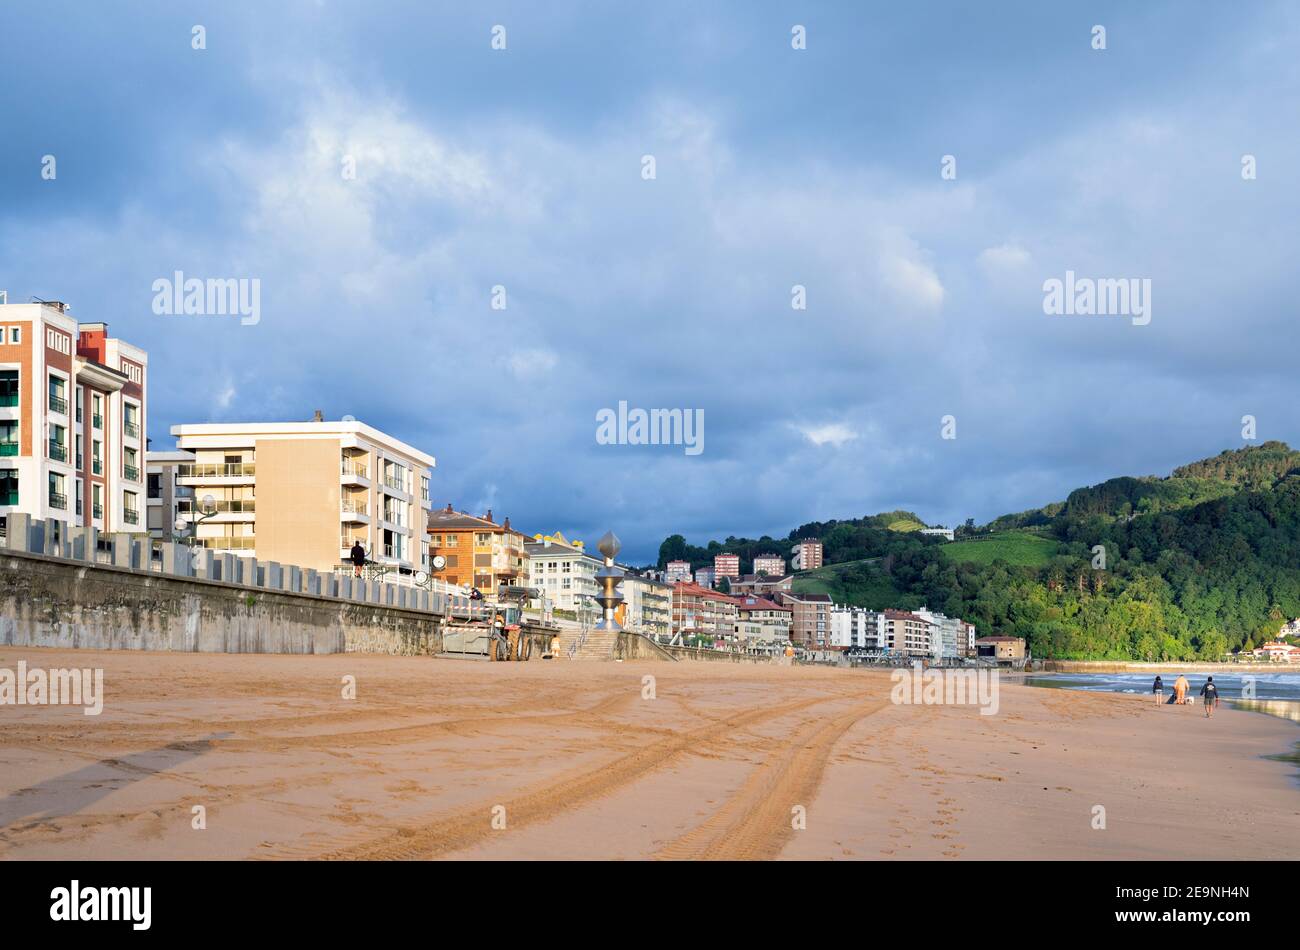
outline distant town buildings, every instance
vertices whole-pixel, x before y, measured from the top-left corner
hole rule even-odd
[[[192,498],[179,501],[179,517],[196,531],[195,543],[213,550],[329,571],[344,565],[354,541],[360,541],[370,559],[395,571],[409,574],[428,566],[427,518],[430,472],[435,458],[359,421],[325,421],[318,416],[311,422],[198,424],[172,426],[178,449],[192,453],[195,461],[176,465],[178,484],[192,491]]]
[[[774,553],[767,553],[753,557],[753,575],[767,575],[771,577],[780,577],[786,574],[786,563],[784,558]]]
[[[830,614],[830,633],[827,646],[839,650],[870,651],[884,651],[887,643],[886,619],[884,614],[859,607],[834,605]]]
[[[690,562],[681,560],[675,560],[666,562],[664,579],[667,583],[672,584],[692,581],[693,577]]]
[[[25,512],[36,518],[56,518],[71,526],[92,526],[107,532],[144,532],[144,452],[147,445],[148,359],[144,350],[109,335],[106,323],[78,323],[65,304],[53,301],[24,304],[0,304],[0,513]]]
[[[735,599],[705,586],[681,581],[673,586],[672,611],[672,627],[674,634],[728,640],[735,636],[735,624],[738,614]]]
[[[625,600],[616,613],[616,618],[624,628],[659,639],[669,637],[672,627],[673,585],[634,573],[628,573],[624,577],[619,589]]]
[[[884,611],[885,621],[886,646],[889,651],[919,658],[929,656],[932,648],[932,640],[929,622],[914,613],[906,611],[888,609]]]
[[[747,596],[733,598],[736,608],[735,636],[744,644],[749,652],[775,654],[791,641],[792,609],[765,598]]]
[[[1300,661],[1300,647],[1279,641],[1271,641],[1252,651],[1255,657],[1274,662],[1296,663]]]
[[[823,544],[817,539],[804,539],[797,543],[791,550],[791,567],[794,572],[817,569],[823,566]]]
[[[714,569],[707,567],[697,569],[694,573],[694,581],[698,586],[711,588],[715,586],[716,579]]]
[[[740,579],[740,558],[738,554],[722,553],[714,556],[714,573],[715,581],[724,577],[731,579]]]
[[[738,595],[750,595],[771,598],[777,593],[791,591],[793,586],[793,575],[759,575],[752,574],[744,576],[738,580],[731,583],[731,593]]]

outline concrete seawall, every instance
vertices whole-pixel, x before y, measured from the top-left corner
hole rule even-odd
[[[0,556],[0,645],[205,652],[298,654],[360,652],[411,655],[441,651],[441,617],[428,612],[280,590],[262,589],[198,578],[183,578],[103,565],[90,565],[57,557],[9,552]]]

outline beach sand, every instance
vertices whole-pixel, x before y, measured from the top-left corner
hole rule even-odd
[[[0,648],[0,667],[102,667],[106,707],[98,718],[71,707],[0,706],[0,859],[99,858],[576,859],[1256,859],[1300,856],[1300,790],[1294,765],[1265,757],[1292,751],[1300,734],[1291,722],[1223,707],[1210,722],[1199,707],[1156,707],[1147,698],[1002,685],[999,714],[982,717],[976,707],[892,705],[888,673],[716,663],[589,663],[547,660],[518,664],[362,655],[308,656],[160,654]],[[356,677],[356,699],[342,698],[344,676]],[[1096,805],[1105,808],[1105,829],[1093,829]],[[194,806],[203,806],[206,828],[194,829]],[[642,698],[646,675],[654,676],[654,698]]]

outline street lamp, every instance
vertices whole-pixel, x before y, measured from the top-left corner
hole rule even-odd
[[[191,518],[188,520],[178,515],[174,523],[175,532],[172,538],[175,542],[193,546],[197,543],[197,528],[199,524],[214,517],[219,513],[216,506],[216,500],[211,493],[204,495],[200,503],[201,507],[191,513]]]

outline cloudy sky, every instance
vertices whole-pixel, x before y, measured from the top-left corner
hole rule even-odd
[[[1150,474],[1242,444],[1242,415],[1256,416],[1259,437],[1297,441],[1297,231],[1300,227],[1300,10],[1292,3],[968,3],[672,2],[320,3],[7,3],[0,7],[0,286],[13,302],[56,298],[150,352],[152,444],[170,448],[173,423],[356,417],[435,454],[434,501],[508,516],[527,532],[620,533],[630,560],[652,559],[663,536],[781,535],[802,522],[906,507],[943,525],[1039,505],[1116,474]],[[1151,321],[1043,314],[1043,281],[1070,270],[1082,277],[1150,279]],[[191,277],[260,279],[262,319],[154,314],[152,282],[179,270]],[[596,412],[618,406],[704,410],[704,451],[597,443]],[[791,308],[793,286],[806,287],[807,309]],[[806,49],[792,49],[793,26],[806,27]],[[1242,178],[1244,155],[1255,156],[1256,179]],[[491,48],[495,25],[505,27],[505,50]],[[55,156],[56,178],[42,178],[44,156]],[[955,157],[956,178],[941,176],[944,155]],[[491,307],[495,286],[505,287],[506,309]],[[1105,50],[1094,49],[1093,26],[1105,26]],[[957,438],[940,437],[951,414]]]

